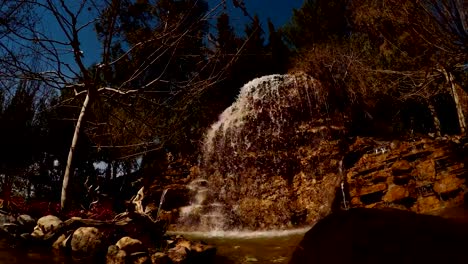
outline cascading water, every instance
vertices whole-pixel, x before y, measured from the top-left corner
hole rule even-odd
[[[192,229],[269,229],[309,224],[324,214],[328,213],[335,190],[340,184],[339,163],[341,159],[340,140],[343,130],[343,117],[330,111],[330,94],[314,79],[305,74],[267,76],[253,80],[243,87],[236,102],[221,114],[219,120],[208,130],[204,143],[201,175],[206,186],[201,187],[194,181],[195,195],[204,195],[204,199],[194,198],[191,205],[181,211],[183,222],[192,224]]]
[[[161,195],[159,205],[156,216],[156,220],[159,219],[159,215],[163,204],[164,202],[165,197],[167,193],[168,189],[164,189]]]

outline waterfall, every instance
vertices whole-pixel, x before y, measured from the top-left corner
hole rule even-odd
[[[207,131],[202,149],[201,178],[193,183],[195,189],[194,196],[206,196],[199,201],[195,198],[190,206],[181,211],[183,222],[203,228],[215,227],[227,230],[238,229],[258,229],[285,228],[311,223],[328,212],[335,189],[339,186],[339,162],[342,158],[339,148],[339,139],[343,130],[343,121],[330,111],[328,90],[323,88],[318,81],[303,73],[297,74],[273,75],[257,78],[243,86],[236,101],[220,115],[219,120]],[[204,182],[205,186],[197,186],[197,182]]]

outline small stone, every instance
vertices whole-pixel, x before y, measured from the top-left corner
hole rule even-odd
[[[120,249],[125,251],[127,254],[131,254],[137,252],[146,252],[147,250],[148,249],[144,247],[142,242],[136,239],[126,236],[127,237],[122,237],[116,244]]]

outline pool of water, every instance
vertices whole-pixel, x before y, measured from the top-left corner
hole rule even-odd
[[[304,235],[310,228],[299,229],[283,231],[265,231],[247,232],[223,231],[201,232],[172,232],[172,234],[180,234],[189,239],[194,240],[201,240],[217,247],[217,255],[215,263],[239,264],[244,263],[255,263],[259,264],[268,263],[288,263],[295,248],[302,239]]]
[[[2,238],[0,241],[0,264],[23,264],[27,263],[30,264],[43,264],[68,263],[66,264],[77,263],[72,260],[64,256],[59,254],[55,254],[46,248],[41,248],[35,247],[33,248],[24,246],[12,245],[11,242],[6,239]]]

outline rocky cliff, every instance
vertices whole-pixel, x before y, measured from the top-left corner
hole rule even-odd
[[[379,141],[368,138],[358,138],[352,146],[345,158],[346,165],[350,167],[347,171],[346,180],[350,203],[351,207],[381,208],[386,207],[408,210],[420,213],[427,213],[447,207],[457,206],[464,202],[464,196],[467,190],[466,180],[468,176],[468,142],[467,138],[462,138],[456,137],[444,137],[435,139],[429,138],[423,138],[406,141]]]

